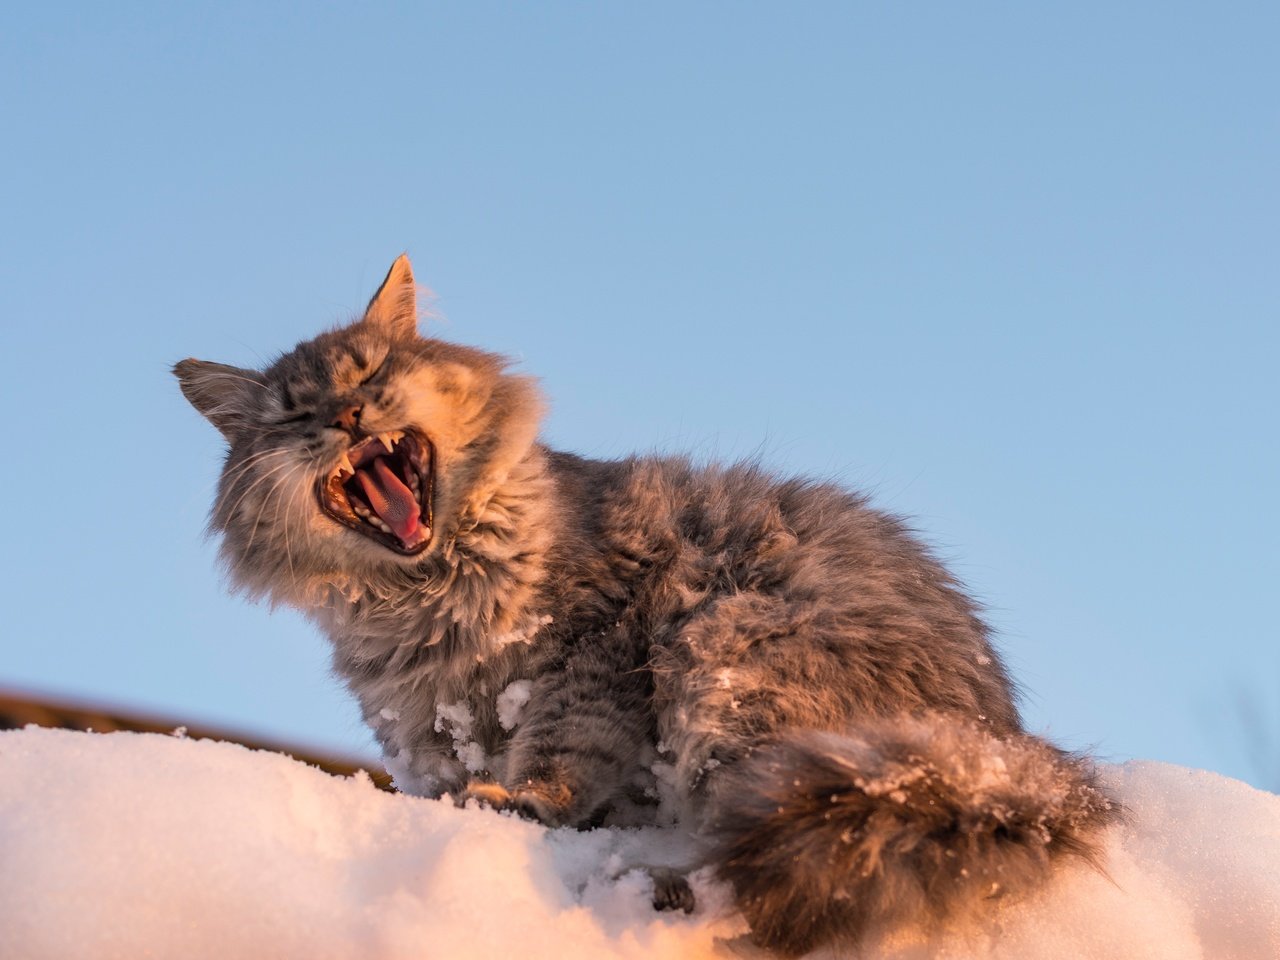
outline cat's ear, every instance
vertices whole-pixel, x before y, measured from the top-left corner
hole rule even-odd
[[[235,428],[249,419],[250,412],[261,404],[261,391],[265,388],[259,373],[227,365],[188,358],[177,363],[173,369],[184,395],[193,406],[226,436]]]
[[[363,322],[383,329],[398,339],[413,338],[417,332],[417,309],[415,284],[410,262],[406,254],[402,254],[394,262],[382,284],[371,300],[364,315]]]

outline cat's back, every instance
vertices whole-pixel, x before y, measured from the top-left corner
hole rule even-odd
[[[685,625],[726,605],[776,611],[778,619],[810,625],[796,643],[846,646],[874,670],[905,677],[936,676],[939,691],[954,686],[941,678],[950,675],[964,692],[955,696],[966,708],[975,702],[998,727],[1017,728],[1013,691],[972,599],[902,520],[871,507],[864,496],[831,483],[775,475],[755,462],[705,466],[681,457],[634,457],[613,461],[597,461],[555,453],[549,461],[556,478],[562,508],[578,533],[571,549],[579,569],[578,584],[596,583],[619,604],[638,607],[660,643],[685,631]]]
[[[607,550],[628,553],[652,567],[680,559],[716,562],[748,577],[775,566],[773,586],[822,593],[834,582],[853,578],[865,586],[878,579],[913,581],[933,579],[952,586],[956,583],[901,520],[869,506],[867,497],[838,485],[800,477],[780,477],[752,460],[728,464],[699,464],[683,456],[636,456],[607,462],[554,451],[547,459],[556,482],[563,518],[579,535]]]

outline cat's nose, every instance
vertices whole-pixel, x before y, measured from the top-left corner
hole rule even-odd
[[[336,416],[329,426],[349,432],[354,434],[359,428],[359,422],[363,407],[359,405],[350,405],[341,410]]]

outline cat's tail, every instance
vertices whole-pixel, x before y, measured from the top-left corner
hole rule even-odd
[[[963,914],[987,898],[1029,890],[1059,857],[1074,856],[1098,865],[1100,832],[1121,816],[1121,808],[1103,793],[1091,763],[1026,734],[1000,738],[961,718],[930,716],[873,721],[848,734],[796,731],[759,748],[727,770],[712,791],[709,827],[716,842],[712,859],[719,877],[730,884],[759,944],[784,955],[797,956],[829,940],[854,940],[901,922],[934,922]]]

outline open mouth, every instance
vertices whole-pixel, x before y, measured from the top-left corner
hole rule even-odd
[[[429,440],[415,432],[388,431],[356,443],[347,450],[331,473],[319,483],[318,496],[323,511],[336,521],[367,536],[397,553],[413,556],[426,548],[432,538],[432,518],[433,450]]]

